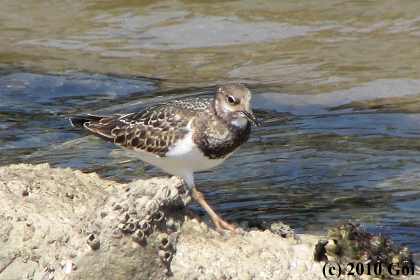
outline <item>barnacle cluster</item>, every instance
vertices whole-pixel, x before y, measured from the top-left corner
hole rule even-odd
[[[343,272],[347,263],[360,263],[371,266],[380,265],[382,266],[381,270],[385,272],[389,271],[388,267],[404,268],[413,267],[412,253],[408,248],[397,246],[388,238],[380,234],[376,234],[365,232],[361,226],[348,223],[340,225],[336,228],[329,229],[327,233],[328,240],[320,240],[315,247],[314,259],[318,261],[335,261],[343,265]],[[392,276],[392,273],[387,276]]]
[[[162,263],[169,271],[172,258],[176,251],[176,242],[181,231],[185,206],[190,202],[191,197],[182,180],[173,177],[170,184],[163,184],[155,182],[157,180],[146,181],[140,180],[130,183],[120,196],[110,199],[110,211],[105,214],[101,213],[103,224],[113,224],[112,229],[112,234],[115,239],[124,239],[128,237],[133,242],[156,253]],[[94,240],[92,236],[88,236],[88,242],[94,250]]]

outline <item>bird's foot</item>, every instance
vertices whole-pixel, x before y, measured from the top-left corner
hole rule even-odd
[[[197,201],[206,211],[209,214],[219,233],[223,233],[224,229],[228,230],[234,233],[238,233],[242,234],[243,230],[238,228],[238,229],[233,225],[229,223],[224,220],[213,211],[213,210],[204,198],[203,194],[196,189],[197,188],[192,188],[192,192],[194,197]]]
[[[227,222],[221,218],[217,215],[212,217],[211,218],[216,227],[218,232],[222,233],[224,229],[228,230],[234,233],[238,232],[237,231],[237,228],[233,225]]]

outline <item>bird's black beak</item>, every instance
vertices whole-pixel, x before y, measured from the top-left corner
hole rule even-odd
[[[245,110],[244,109],[243,113],[246,117],[252,124],[256,126],[260,126],[260,123],[259,122],[255,117],[252,112]]]

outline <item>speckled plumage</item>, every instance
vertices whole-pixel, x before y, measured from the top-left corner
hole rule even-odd
[[[174,100],[149,107],[136,113],[121,115],[103,116],[89,115],[72,117],[71,121],[74,126],[81,127],[99,137],[129,149],[140,150],[163,157],[181,139],[189,132],[187,125],[191,120],[194,130],[193,141],[204,154],[211,159],[224,158],[235,150],[243,143],[248,140],[250,133],[250,121],[243,127],[232,126],[230,119],[215,114],[215,99],[193,98]],[[231,84],[220,88],[234,95],[239,88],[241,93],[249,93],[246,88],[238,84]]]
[[[101,138],[133,151],[142,160],[159,167],[169,173],[183,178],[189,188],[193,190],[195,197],[211,216],[217,227],[221,230],[221,225],[231,230],[234,228],[215,214],[205,201],[201,194],[195,188],[193,173],[197,171],[208,169],[218,165],[248,139],[251,131],[251,123],[260,126],[250,109],[251,91],[241,84],[229,84],[219,88],[213,99],[195,98],[190,98],[174,100],[149,107],[136,113],[120,115],[104,116],[92,115],[76,116],[69,119],[74,127],[80,127]]]

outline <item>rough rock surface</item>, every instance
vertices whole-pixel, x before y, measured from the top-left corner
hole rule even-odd
[[[52,169],[46,164],[34,166],[21,164],[0,168],[0,188],[1,192],[0,207],[0,279],[163,279],[171,275],[170,264],[181,229],[184,206],[190,199],[181,180],[176,178],[156,178],[149,180],[139,180],[127,185],[100,179],[96,173],[87,174],[69,169]]]
[[[103,180],[95,173],[86,174],[68,169],[50,168],[48,164],[35,165],[20,164],[0,168],[0,279],[196,279],[325,279],[322,273],[324,263],[313,261],[314,247],[320,237],[302,235],[297,239],[292,237],[284,238],[268,230],[250,230],[241,235],[228,232],[222,235],[185,213],[191,198],[182,181],[176,177],[139,180],[126,184]]]

